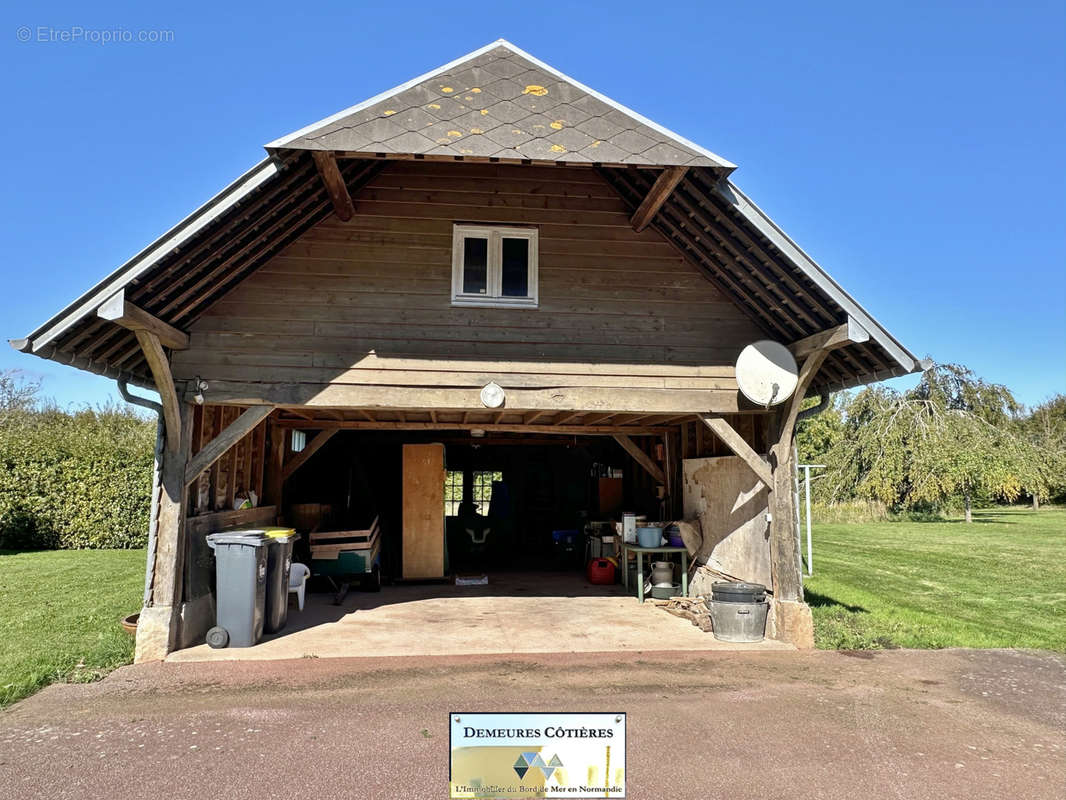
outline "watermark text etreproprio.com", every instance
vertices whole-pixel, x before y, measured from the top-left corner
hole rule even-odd
[[[23,26],[16,28],[16,39],[20,42],[47,43],[79,43],[102,44],[127,43],[169,43],[174,41],[174,30],[133,30],[121,27],[113,28],[89,28],[76,25],[61,27],[43,25],[35,26]]]

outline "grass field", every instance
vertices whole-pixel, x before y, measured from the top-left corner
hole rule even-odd
[[[145,550],[99,550],[8,553],[0,550],[0,709],[54,681],[91,681],[133,658],[133,640],[119,625],[120,618],[140,610],[144,582]]]
[[[1066,651],[1066,510],[995,509],[974,512],[974,522],[897,522],[814,525],[814,576],[805,579],[807,599],[813,609],[817,647],[824,649],[917,648],[963,647],[986,648],[1038,648]]]
[[[817,645],[824,649],[977,647],[1043,648],[1066,652],[1066,511],[1005,509],[975,512],[975,522],[897,522],[815,525],[815,575],[805,581],[808,601],[813,607]],[[0,709],[54,681],[91,681],[132,659],[133,641],[118,624],[122,616],[140,609],[145,551],[100,550],[11,553],[0,552]]]

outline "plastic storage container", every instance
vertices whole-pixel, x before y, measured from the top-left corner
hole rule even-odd
[[[652,548],[661,546],[662,538],[662,529],[658,527],[637,527],[637,542],[640,547]]]
[[[606,558],[596,558],[589,561],[587,568],[587,578],[589,583],[597,585],[605,585],[615,583],[616,569],[614,562]]]
[[[552,548],[554,557],[559,561],[579,568],[583,561],[583,546],[581,542],[581,533],[577,530],[554,530],[552,534]]]
[[[257,643],[262,636],[265,619],[265,602],[266,598],[268,538],[262,531],[231,531],[207,535],[208,545],[215,551],[217,624],[207,632],[206,641],[211,648],[248,647]]]
[[[293,544],[298,537],[293,528],[269,528],[262,531],[268,539],[265,613],[264,632],[273,633],[281,630],[287,622],[289,573],[292,561]]]

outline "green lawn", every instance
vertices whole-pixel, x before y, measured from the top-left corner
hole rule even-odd
[[[1066,651],[1066,510],[995,509],[975,512],[972,525],[957,521],[814,525],[814,575],[805,580],[807,599],[813,610],[817,647],[824,649],[979,647],[1039,648]]]
[[[0,551],[0,709],[54,681],[90,681],[133,659],[133,640],[118,624],[122,617],[140,610],[144,582],[145,550],[75,550],[15,553]]]
[[[975,647],[1024,647],[1066,651],[1066,510],[1006,510],[976,511],[975,522],[901,522],[815,525],[815,576],[806,579],[807,599],[813,607],[817,645],[824,649]],[[0,708],[58,680],[91,681],[132,659],[133,641],[119,626],[121,617],[140,609],[145,553],[142,549],[0,553]]]

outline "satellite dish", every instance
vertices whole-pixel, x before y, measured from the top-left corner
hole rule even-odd
[[[784,402],[794,393],[798,382],[798,370],[796,361],[791,352],[782,344],[769,340],[761,340],[745,347],[738,357],[736,364],[736,379],[741,393],[752,403],[766,408]]]

